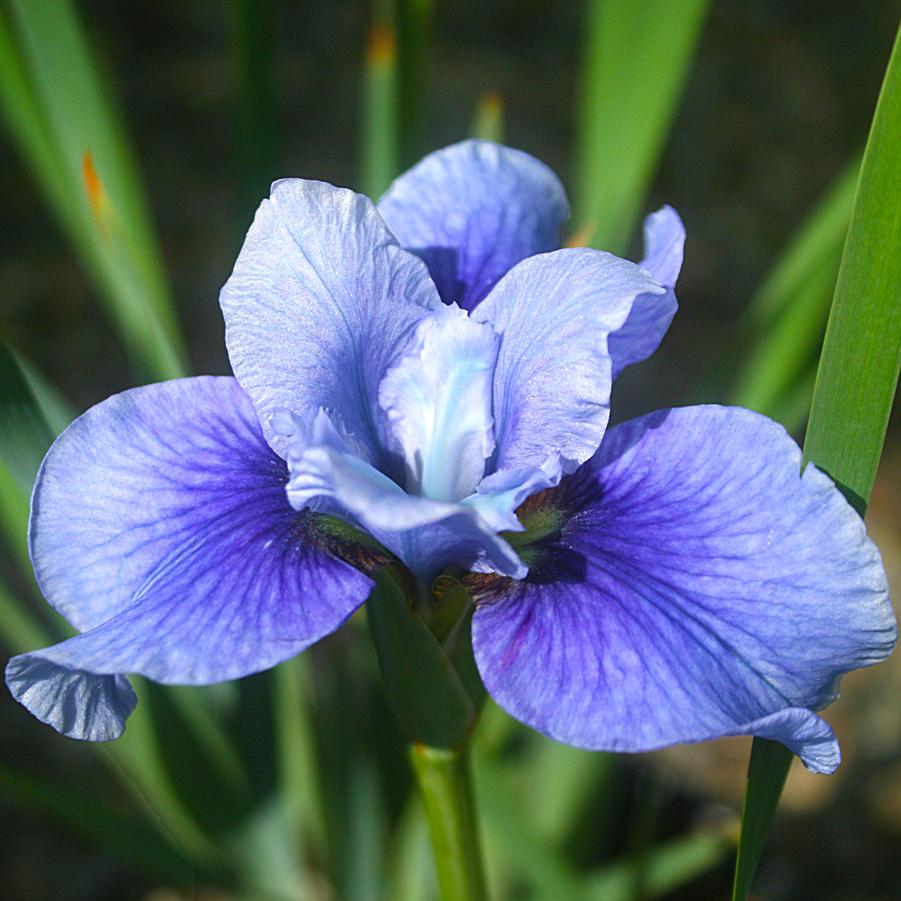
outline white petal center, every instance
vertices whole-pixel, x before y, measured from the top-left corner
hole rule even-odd
[[[484,474],[485,462],[494,449],[492,401],[492,386],[498,351],[498,338],[491,326],[471,320],[463,309],[452,306],[422,321],[417,330],[410,348],[386,374],[380,386],[379,401],[388,416],[394,440],[405,461],[408,491],[438,501],[458,501],[472,493]]]

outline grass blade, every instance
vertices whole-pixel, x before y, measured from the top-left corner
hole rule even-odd
[[[744,361],[736,377],[731,402],[772,416],[772,407],[783,399],[808,365],[812,366],[814,349],[820,342],[829,308],[855,194],[860,163],[856,159],[838,178],[799,230],[750,303],[744,325],[742,345],[753,345],[753,351]]]
[[[643,876],[640,897],[634,893],[636,861],[626,859],[610,864],[588,878],[585,884],[584,897],[593,901],[630,901],[637,897],[648,899],[664,896],[718,865],[735,845],[732,830],[718,829],[701,831],[662,843],[649,850],[641,863]]]
[[[479,98],[475,111],[470,131],[471,137],[489,140],[503,144],[505,131],[503,98],[497,91],[488,91]]]
[[[142,374],[159,379],[184,374],[184,351],[133,159],[121,127],[108,100],[71,0],[47,4],[8,0],[16,20],[18,43],[0,14],[0,100],[8,127],[56,216],[96,282]]]
[[[874,482],[901,365],[901,206],[895,201],[901,193],[901,72],[901,33],[899,29],[872,122],[818,370],[803,457],[828,473],[860,514],[864,513]],[[792,756],[782,747],[755,738],[752,749],[733,892],[735,901],[748,896]]]
[[[274,672],[276,689],[274,714],[279,772],[280,796],[286,809],[286,819],[298,845],[303,841],[318,859],[322,859],[326,852],[326,824],[318,776],[314,731],[308,703],[309,660],[301,655],[279,665]]]
[[[249,221],[261,198],[267,196],[270,184],[278,177],[278,116],[273,69],[274,52],[272,4],[266,0],[233,0],[233,25],[238,94],[237,124],[238,130],[238,157],[241,186],[241,214]],[[242,229],[246,223],[242,220]]]
[[[423,96],[427,73],[427,57],[429,52],[434,10],[434,0],[400,0],[398,10],[399,63],[398,93],[399,113],[399,138],[400,160],[404,167],[412,166],[427,150],[423,145],[425,114]]]
[[[151,877],[175,880],[181,885],[193,882],[193,867],[177,848],[146,823],[118,813],[98,803],[97,799],[86,795],[65,784],[50,784],[21,772],[0,765],[0,793],[19,804],[39,812],[85,835],[98,846],[118,859],[134,866]]]
[[[639,4],[629,0],[590,0],[588,7],[587,41],[583,75],[581,120],[577,156],[574,228],[579,234],[592,233],[591,245],[618,253],[625,250],[680,99],[710,0],[648,0]]]
[[[375,3],[374,19],[368,38],[365,54],[361,159],[361,190],[370,197],[379,198],[399,172],[399,79],[397,39],[394,4],[389,2]]]

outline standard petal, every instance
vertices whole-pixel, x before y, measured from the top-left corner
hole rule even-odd
[[[811,712],[834,700],[838,678],[846,671],[878,662],[890,653],[897,635],[883,568],[859,518],[827,477],[811,465],[799,476],[800,450],[781,427],[759,415],[738,408],[692,407],[651,414],[609,431],[595,459],[543,499],[568,516],[559,533],[532,548],[529,579],[519,583],[483,577],[473,625],[475,655],[487,689],[512,715],[560,741],[588,748],[633,751],[727,735],[757,734],[783,741],[813,769],[830,772],[838,763],[838,747],[827,725]]]
[[[651,273],[654,279],[667,289],[664,294],[648,294],[640,296],[633,305],[626,321],[620,329],[610,336],[609,348],[613,363],[613,379],[627,366],[643,361],[655,352],[670,325],[678,307],[674,289],[682,264],[686,229],[673,207],[665,206],[645,218],[644,227],[645,256],[639,265]]]
[[[375,457],[380,453],[378,387],[386,367],[415,324],[430,309],[440,306],[439,296],[422,261],[399,247],[368,198],[321,182],[293,179],[277,182],[257,212],[233,271],[220,296],[226,327],[226,343],[235,375],[254,403],[267,438],[280,453],[284,447],[271,428],[271,416],[278,407],[298,411],[322,407],[335,412],[350,435],[366,443]]]
[[[39,473],[32,504],[31,551],[37,577],[45,596],[82,634],[50,648],[19,656],[9,663],[7,678],[13,693],[39,717],[76,738],[115,737],[135,701],[121,673],[135,672],[168,683],[206,683],[233,678],[274,666],[337,628],[368,595],[372,580],[319,548],[314,520],[291,509],[285,494],[286,466],[265,443],[251,403],[233,378],[194,378],[125,391],[92,408],[65,431],[50,450]]]
[[[495,469],[542,466],[550,454],[559,452],[569,473],[597,450],[608,421],[613,368],[607,346],[610,335],[624,325],[637,298],[664,293],[664,289],[636,264],[599,251],[577,248],[531,257],[513,268],[472,315],[478,320],[489,322],[502,337],[494,388],[495,439]]]
[[[395,181],[377,205],[380,214],[402,245],[425,259],[443,300],[471,311],[509,269],[528,256],[558,249],[561,229],[570,212],[562,184],[548,167],[524,152],[481,140],[467,140],[430,154]]]

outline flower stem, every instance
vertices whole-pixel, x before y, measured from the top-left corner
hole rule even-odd
[[[488,896],[484,876],[473,792],[470,779],[469,762],[465,750],[434,748],[418,743],[410,746],[410,758],[426,812],[442,901],[487,901]]]

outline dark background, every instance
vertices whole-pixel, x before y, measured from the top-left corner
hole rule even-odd
[[[624,375],[613,410],[617,420],[663,406],[690,403],[730,340],[734,323],[769,267],[823,189],[863,145],[901,7],[883,0],[853,3],[716,0],[647,207],[671,202],[687,222],[688,236],[678,316],[659,354]],[[237,165],[236,88],[229,4],[214,2],[93,0],[79,4],[136,148],[195,372],[228,373],[217,297],[254,211],[242,200]],[[847,679],[845,698],[830,713],[849,760],[834,779],[793,773],[758,885],[763,897],[794,899],[887,899],[901,897],[901,709],[901,669],[896,661]],[[427,147],[436,148],[466,136],[476,100],[486,90],[499,90],[506,108],[506,142],[542,158],[570,184],[584,9],[580,2],[439,2],[432,50],[428,55]],[[80,410],[132,384],[124,350],[9,141],[0,133],[0,182],[5,226],[0,234],[0,332],[50,376]],[[365,3],[273,4],[280,164],[273,177],[301,175],[356,186],[362,52],[368,19]],[[110,859],[62,829],[0,801],[0,896],[13,900],[143,898],[146,887]],[[665,774],[667,808],[739,803],[748,744],[720,742],[652,756]],[[0,698],[0,759],[55,771],[108,792],[107,776],[17,707],[4,692]],[[896,506],[901,466],[893,427],[869,519],[891,575],[897,575],[901,534]],[[678,895],[685,898],[724,898],[730,880],[728,865]]]

